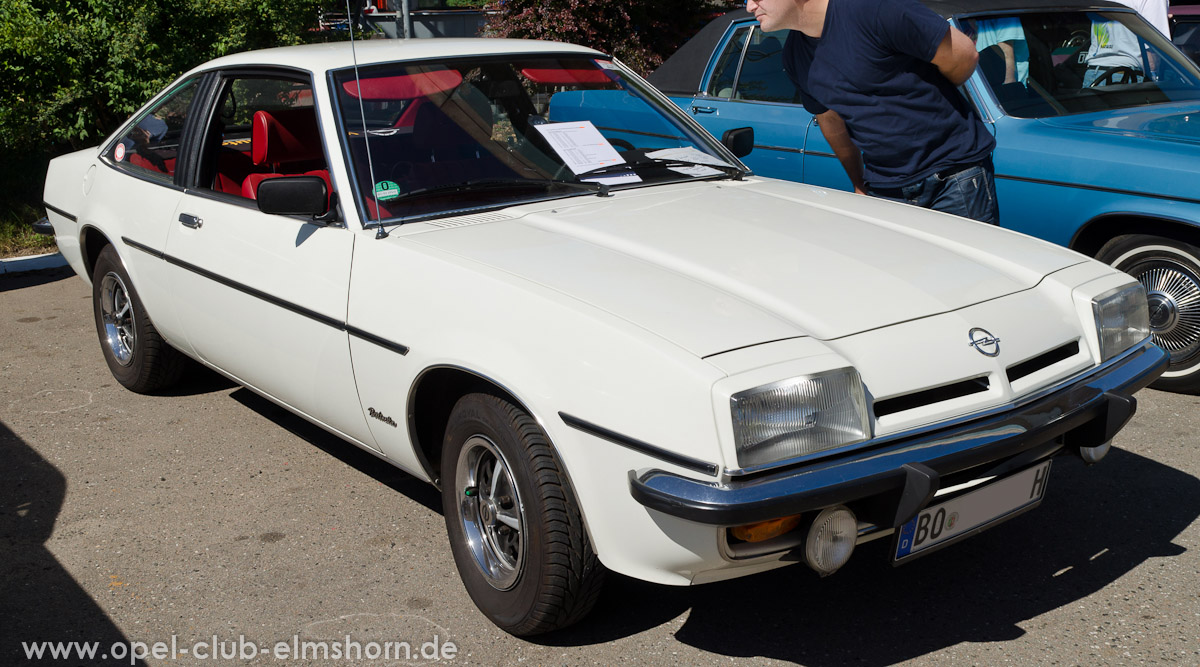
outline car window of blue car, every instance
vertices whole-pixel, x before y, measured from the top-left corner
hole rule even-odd
[[[746,45],[747,38],[754,26],[749,24],[738,26],[723,48],[721,54],[717,59],[705,90],[707,95],[729,99],[733,96],[734,88],[742,61],[742,54]]]
[[[967,34],[975,39],[980,53],[979,70],[1004,112],[1012,117],[1038,118],[1135,108],[1157,104],[1200,100],[1200,70],[1160,33],[1133,12],[1058,11],[972,18],[962,23]]]
[[[782,103],[799,103],[798,91],[783,68],[782,51],[788,30],[764,32],[752,23],[739,26],[726,43],[714,66],[706,91],[710,96],[737,100]]]
[[[1172,18],[1172,29],[1173,43],[1195,62],[1200,55],[1200,15],[1177,15]]]
[[[787,30],[764,32],[755,26],[750,36],[748,45],[744,52],[743,63],[735,85],[734,98],[742,100],[783,103],[799,103],[798,90],[784,69],[782,58],[783,45],[788,33]]]

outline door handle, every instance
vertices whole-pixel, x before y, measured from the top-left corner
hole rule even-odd
[[[194,229],[199,229],[203,223],[202,219],[196,216],[190,214],[182,213],[179,217],[179,221],[186,227]]]
[[[692,105],[691,110],[694,115],[703,114],[715,114],[719,111],[716,107],[704,106],[698,106]]]

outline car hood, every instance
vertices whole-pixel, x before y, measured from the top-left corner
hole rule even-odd
[[[1088,114],[1084,116],[1041,119],[1042,123],[1055,127],[1167,141],[1200,144],[1200,107],[1193,103],[1174,105],[1157,105],[1127,110],[1122,112],[1099,114]]]
[[[998,228],[905,205],[788,182],[752,178],[742,182],[710,182],[620,191],[610,198],[580,197],[552,202],[541,208],[510,209],[511,219],[488,213],[476,225],[465,219],[411,239],[529,280],[614,314],[702,356],[770,341],[807,335],[826,340],[957,309],[1035,286],[1048,273],[1087,260],[1074,252]]]

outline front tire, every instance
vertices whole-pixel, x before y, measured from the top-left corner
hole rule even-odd
[[[176,382],[183,372],[185,357],[161,338],[151,322],[115,249],[107,244],[99,254],[92,275],[94,318],[103,354],[113,376],[124,387],[138,393],[149,393],[166,387]]]
[[[1150,309],[1150,323],[1154,342],[1170,354],[1169,366],[1164,374],[1151,386],[1157,389],[1185,393],[1200,393],[1200,250],[1189,244],[1171,239],[1147,235],[1126,235],[1114,239],[1103,247],[1097,258],[1131,275],[1146,287]]]
[[[498,627],[516,636],[534,635],[572,625],[588,613],[596,601],[605,572],[593,552],[579,510],[560,463],[543,431],[528,414],[505,399],[486,394],[469,394],[458,401],[452,412],[441,455],[443,509],[454,560],[466,589],[478,608]]]

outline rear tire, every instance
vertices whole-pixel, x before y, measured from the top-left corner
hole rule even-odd
[[[1146,287],[1150,308],[1150,322],[1154,342],[1171,355],[1167,371],[1151,386],[1156,389],[1185,393],[1200,393],[1200,249],[1181,241],[1149,235],[1126,235],[1115,238],[1102,248],[1096,257],[1131,275]]]
[[[119,256],[113,246],[107,244],[98,255],[92,278],[94,318],[103,354],[113,376],[124,387],[138,393],[148,393],[162,389],[176,382],[184,370],[186,358],[161,338],[143,307]]]
[[[478,608],[498,627],[516,636],[529,636],[562,628],[577,622],[592,609],[601,588],[604,572],[590,545],[579,509],[557,458],[544,432],[528,414],[505,399],[486,394],[469,394],[458,401],[452,412],[441,455],[443,509],[454,560],[464,585]]]

